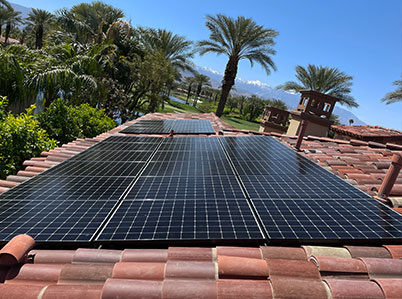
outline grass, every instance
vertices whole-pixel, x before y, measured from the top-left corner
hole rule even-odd
[[[231,116],[227,116],[223,115],[222,117],[221,115],[221,119],[226,122],[238,129],[251,130],[258,131],[260,126],[260,124],[255,122],[251,122],[241,119]]]

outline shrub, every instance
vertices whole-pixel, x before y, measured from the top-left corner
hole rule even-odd
[[[38,155],[43,151],[47,151],[55,147],[56,147],[56,140],[50,139],[45,130],[41,129],[38,122],[33,117],[34,106],[29,107],[26,113],[22,113],[16,116],[8,112],[6,112],[7,104],[6,98],[0,96],[0,178],[3,179],[9,175],[15,173],[22,168],[22,163],[26,160]]]
[[[64,144],[72,141],[78,138],[91,138],[111,129],[116,125],[114,121],[105,114],[104,110],[99,110],[87,104],[82,104],[79,106],[71,106],[66,104],[64,100],[59,99],[52,102],[52,104],[43,112],[39,114],[38,119],[42,128],[48,132],[49,136],[57,140],[59,144]]]

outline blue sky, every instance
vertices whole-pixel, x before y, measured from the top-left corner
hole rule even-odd
[[[164,28],[184,36],[193,41],[208,38],[208,31],[204,25],[206,14],[223,13],[233,17],[241,15],[252,18],[259,24],[279,32],[275,48],[277,53],[273,58],[279,70],[267,76],[264,70],[256,64],[252,69],[247,61],[240,62],[238,76],[247,80],[259,80],[272,86],[276,86],[294,78],[294,69],[296,65],[314,64],[335,67],[354,77],[352,94],[361,106],[350,110],[366,123],[402,130],[402,103],[387,105],[379,101],[387,92],[395,90],[392,82],[401,78],[402,68],[402,2],[398,0],[352,0],[344,1],[300,0],[230,1],[223,0],[219,1],[146,0],[148,1],[103,1],[123,10],[133,25]],[[75,4],[88,1],[13,0],[12,2],[29,7],[42,8],[51,11],[64,7],[70,7]],[[203,57],[195,56],[194,61],[197,65],[211,68],[223,73],[227,58],[209,54]]]

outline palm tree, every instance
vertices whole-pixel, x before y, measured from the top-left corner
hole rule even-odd
[[[285,102],[281,100],[277,99],[271,99],[273,100],[268,100],[269,104],[269,106],[280,109],[284,110],[288,110],[288,108]]]
[[[28,14],[28,18],[27,19],[32,29],[35,34],[35,48],[37,49],[41,49],[43,45],[43,39],[44,31],[47,25],[51,24],[53,20],[53,15],[49,12],[45,10],[33,8],[31,12]]]
[[[193,68],[189,60],[193,55],[191,48],[192,42],[185,39],[185,37],[178,35],[164,29],[138,28],[141,35],[142,41],[146,49],[150,51],[159,51],[171,62],[173,66],[181,70],[188,70],[194,72]]]
[[[393,82],[394,83],[392,84],[397,86],[397,88],[394,92],[390,92],[385,95],[385,96],[381,101],[385,102],[387,105],[393,103],[400,101],[402,101],[402,80],[398,80]]]
[[[197,101],[200,94],[203,86],[211,86],[210,79],[208,76],[200,74],[198,74],[194,76],[195,84],[196,82],[197,86],[196,93],[194,103],[193,101],[193,106],[196,107]]]
[[[4,38],[4,44],[7,45],[11,29],[12,26],[22,22],[22,19],[20,15],[22,13],[15,11],[11,8],[7,10],[6,22],[7,20],[6,26]]]
[[[188,104],[188,101],[191,94],[192,85],[196,82],[195,81],[194,77],[186,77],[184,83],[187,84],[187,93],[186,104]]]
[[[207,15],[206,27],[210,30],[209,40],[198,41],[197,45],[200,56],[211,52],[214,53],[227,55],[229,59],[226,66],[224,76],[222,82],[222,88],[220,100],[217,108],[216,115],[221,117],[230,91],[235,82],[238,66],[238,62],[242,59],[248,59],[252,67],[255,61],[260,64],[266,71],[269,76],[271,69],[276,70],[275,65],[270,56],[276,53],[271,47],[275,44],[274,38],[279,34],[272,29],[267,29],[255,23],[251,18],[239,17],[236,19],[220,14],[215,16]]]
[[[4,8],[5,7],[0,6],[0,36],[2,36],[2,28],[5,23],[6,23],[8,16],[8,9]]]
[[[296,77],[299,82],[289,81],[278,87],[286,90],[298,92],[304,89],[309,89],[339,98],[341,104],[351,107],[358,107],[359,105],[351,95],[350,95],[353,77],[345,74],[336,68],[318,66],[308,64],[307,69],[301,66],[296,66]]]

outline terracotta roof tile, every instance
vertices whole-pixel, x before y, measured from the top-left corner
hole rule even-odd
[[[165,263],[152,263],[130,262],[121,262],[114,265],[112,274],[112,278],[127,279],[148,280],[159,281],[163,281],[165,277]]]
[[[217,298],[217,290],[215,281],[205,280],[165,280],[163,284],[162,297],[168,299],[177,299],[198,298],[213,299]]]
[[[312,262],[299,260],[274,259],[267,259],[266,261],[268,266],[269,276],[271,280],[273,277],[282,276],[286,276],[298,278],[302,278],[309,279],[307,278],[316,279],[320,279],[320,274],[316,266]]]
[[[170,247],[168,250],[168,260],[187,261],[213,261],[213,252],[211,248],[206,248],[186,247]]]
[[[302,246],[306,252],[308,257],[315,256],[328,256],[346,258],[351,258],[351,256],[349,252],[346,248],[338,247],[315,246]]]
[[[137,280],[121,279],[112,279],[108,278],[105,283],[102,292],[102,299],[124,299],[137,298],[162,299],[162,282],[158,281]]]
[[[354,279],[359,278],[364,279],[368,279],[368,273],[367,269],[365,265],[361,260],[352,258],[344,258],[323,256],[311,257],[313,262],[317,265],[321,275],[324,278],[338,278],[347,279],[351,278]]]
[[[103,285],[107,278],[111,278],[113,270],[114,265],[103,264],[65,264],[61,272],[58,284],[79,285]]]
[[[279,259],[300,260],[307,260],[307,256],[305,251],[301,248],[286,247],[262,246],[260,248],[264,259]]]
[[[393,259],[394,258],[402,258],[402,245],[384,245],[384,246],[390,253]]]
[[[240,257],[251,258],[260,259],[262,258],[261,251],[259,248],[236,247],[235,247],[217,247],[217,255],[220,256],[231,256]]]
[[[216,263],[212,262],[199,262],[167,261],[166,266],[165,275],[166,279],[209,279],[215,280],[218,276]]]
[[[93,249],[79,248],[75,253],[73,257],[72,264],[92,264],[96,263],[105,264],[113,264],[120,261],[122,253],[122,251],[118,250],[105,250]]]
[[[31,285],[41,285],[43,286],[57,284],[61,272],[64,265],[52,264],[40,264],[36,265],[30,264],[24,264],[20,269],[18,273],[15,277],[7,277],[6,284]]]
[[[376,258],[392,258],[390,252],[384,247],[378,247],[358,246],[344,246],[350,253],[353,258],[365,257]]]
[[[263,260],[256,259],[252,258],[232,257],[228,256],[218,256],[218,264],[219,278],[247,279],[266,279],[269,275],[267,263]]]
[[[122,262],[162,262],[162,263],[167,261],[168,257],[168,250],[166,249],[146,249],[148,250],[140,249],[127,249],[123,251],[121,259]]]
[[[402,278],[402,259],[393,259],[371,258],[360,258],[365,264],[368,270],[368,275],[369,273],[370,278],[374,279],[387,278]]]
[[[382,299],[386,299],[379,285],[374,282],[370,281],[354,280],[350,280],[344,281],[346,280],[332,279],[326,279],[325,281],[329,286],[333,299],[348,298],[359,298],[363,299],[365,298]]]
[[[318,298],[329,298],[329,294],[327,292],[326,286],[321,280],[307,279],[298,279],[286,277],[286,280],[281,277],[271,278],[273,298],[303,299]]]
[[[42,286],[30,285],[21,285],[17,287],[13,285],[1,284],[0,285],[0,299],[37,299],[44,289],[44,287]]]
[[[43,292],[41,299],[83,299],[81,298],[90,299],[97,299],[101,298],[103,286],[89,285],[49,285]]]
[[[375,280],[374,280],[381,288],[385,296],[385,298],[390,299],[398,299],[402,297],[402,279],[377,279]]]
[[[32,262],[36,264],[63,264],[72,263],[73,257],[76,251],[74,250],[31,250],[28,255],[32,257]]]
[[[35,243],[34,239],[28,235],[17,235],[4,246],[0,251],[0,265],[13,265],[18,263],[22,261],[26,258],[27,252],[34,247]]]
[[[246,298],[263,299],[267,299],[272,298],[272,292],[271,285],[269,281],[257,280],[242,280],[222,279],[218,279],[217,282],[217,299],[238,299]],[[252,290],[252,294],[250,294],[250,290]]]

